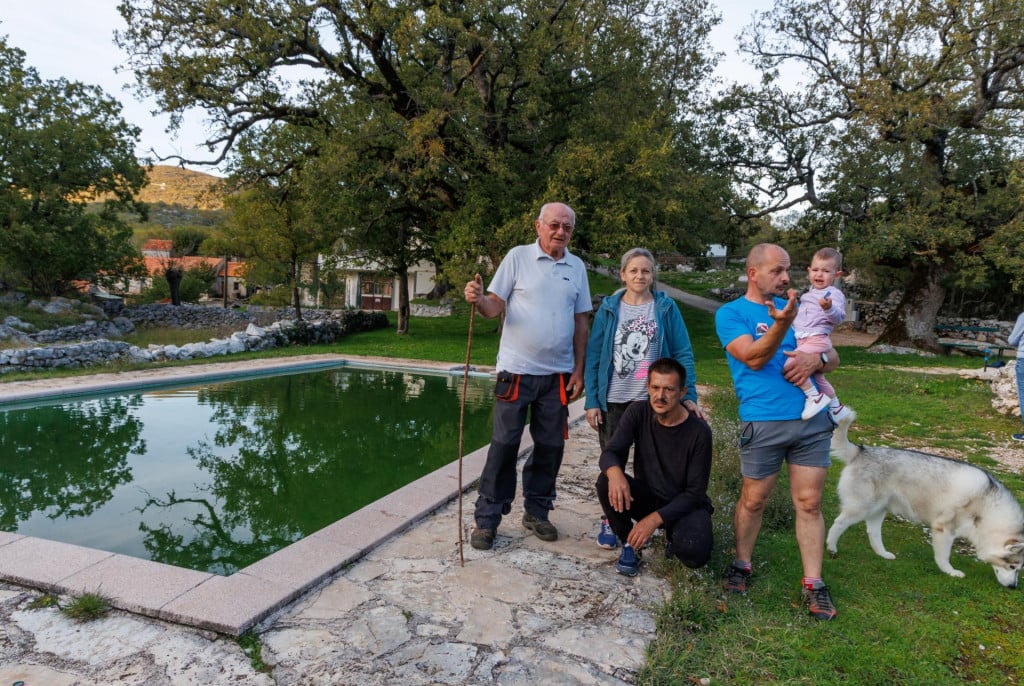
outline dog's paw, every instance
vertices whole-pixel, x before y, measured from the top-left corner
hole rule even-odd
[[[965,573],[959,570],[955,569],[950,569],[947,573],[951,576],[957,578],[965,578]]]
[[[896,556],[892,553],[886,551],[886,552],[878,554],[883,558],[888,560],[892,560],[896,559]]]

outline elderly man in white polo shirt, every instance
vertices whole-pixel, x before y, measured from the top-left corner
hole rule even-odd
[[[562,460],[569,402],[579,397],[583,390],[583,371],[592,303],[584,262],[566,249],[575,226],[575,212],[563,203],[544,204],[535,223],[537,242],[513,248],[501,262],[485,294],[479,276],[465,285],[465,300],[475,305],[482,316],[492,318],[506,312],[497,361],[498,371],[492,440],[480,481],[471,546],[483,550],[491,549],[503,514],[509,514],[515,494],[518,450],[529,408],[533,451],[523,467],[524,526],[544,541],[555,541],[559,533],[548,517],[556,495],[555,483]]]

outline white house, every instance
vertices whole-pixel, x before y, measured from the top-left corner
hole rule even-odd
[[[344,307],[365,310],[398,310],[398,304],[399,281],[398,277],[387,273],[380,263],[358,254],[332,257],[336,271],[344,281]],[[436,273],[434,265],[428,261],[421,261],[409,269],[407,284],[410,300],[427,294],[433,289]],[[320,268],[323,269],[331,261],[320,256]],[[320,306],[322,298],[318,295],[315,305]]]

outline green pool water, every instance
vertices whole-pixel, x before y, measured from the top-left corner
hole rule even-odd
[[[462,377],[347,367],[258,377],[196,386],[80,399],[41,406],[0,410],[0,530],[61,541],[219,574],[230,574],[312,533],[458,457],[458,432]],[[464,450],[467,454],[490,439],[492,381],[486,378],[469,378],[466,404]]]

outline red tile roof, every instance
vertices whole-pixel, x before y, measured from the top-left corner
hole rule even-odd
[[[215,269],[218,276],[223,276],[223,258],[213,257],[191,256],[170,258],[166,257],[147,257],[143,258],[147,271],[154,276],[162,276],[167,267],[172,265],[179,266],[186,271],[196,267],[205,265]],[[245,262],[231,261],[228,265],[228,278],[241,278]]]

